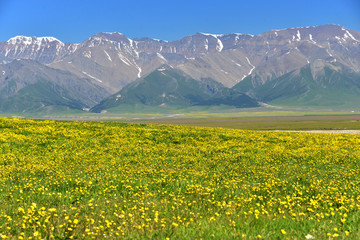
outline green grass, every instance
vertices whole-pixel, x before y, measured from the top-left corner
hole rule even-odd
[[[321,111],[312,109],[306,110],[272,110],[268,108],[261,108],[262,112],[257,108],[238,109],[227,106],[219,106],[207,107],[201,106],[184,108],[180,106],[170,106],[166,108],[160,107],[150,107],[142,105],[125,105],[121,112],[93,113],[84,112],[77,110],[72,110],[48,107],[39,114],[26,113],[26,114],[13,113],[3,114],[3,116],[15,116],[29,118],[43,118],[69,120],[87,120],[94,121],[98,120],[105,121],[116,121],[136,123],[169,124],[175,124],[188,126],[219,127],[241,129],[264,130],[335,130],[350,129],[355,130],[360,129],[359,118],[360,120],[360,112],[344,111]]]
[[[14,95],[9,97],[10,98],[1,99],[0,106],[0,110],[4,112],[17,112],[21,114],[25,112],[32,113],[42,114],[45,109],[42,107],[49,106],[57,106],[57,108],[63,109],[65,108],[80,109],[82,104],[78,101],[71,97],[68,91],[55,84],[48,82],[44,80],[40,80],[33,84],[27,86],[21,89]]]
[[[213,127],[218,127],[239,129],[260,130],[360,130],[360,116],[355,115],[353,116],[322,116],[308,117],[304,116],[294,117],[274,117],[270,118],[268,117],[246,118],[212,118],[180,119],[148,120],[134,120],[129,122],[140,123],[165,124],[174,124],[188,126]]]
[[[360,210],[360,153],[358,147],[360,140],[358,135],[342,135],[248,131],[219,128],[198,128],[169,125],[128,124],[113,122],[58,121],[19,119],[0,119],[0,237],[4,239],[113,239],[254,239],[303,239],[310,234],[316,239],[359,239]]]

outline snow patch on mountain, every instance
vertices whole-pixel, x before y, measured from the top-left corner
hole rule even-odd
[[[159,53],[156,53],[157,57],[158,57],[164,61],[167,62],[167,60],[164,56]]]
[[[334,56],[330,53],[328,49],[326,49],[326,52],[330,55],[328,56],[332,57]]]
[[[360,41],[355,38],[348,30],[344,31],[346,32],[344,35],[345,40],[347,38],[351,38],[353,40],[357,42],[360,42]]]
[[[209,48],[208,43],[208,39],[206,39],[205,42],[206,42],[205,45],[205,50],[208,51],[208,46]]]
[[[130,59],[128,59],[119,52],[118,51],[118,56],[120,60],[124,63],[129,66],[131,65],[131,62],[128,60]]]
[[[124,36],[124,34],[119,32],[102,32],[103,34],[114,35],[120,35]]]
[[[92,51],[84,51],[83,54],[84,57],[91,59],[91,55],[92,57],[91,52]]]
[[[7,57],[8,53],[12,50],[10,49],[6,49],[5,52],[5,57]]]
[[[133,49],[133,50],[137,59],[139,59],[140,56],[138,51],[134,48]],[[137,48],[137,43],[135,43],[135,44]]]
[[[317,44],[316,41],[313,40],[312,34],[309,34],[310,43],[311,41],[312,43]]]
[[[223,45],[222,41],[221,40],[217,38],[217,45],[216,50],[219,52],[221,52],[224,46]]]
[[[250,61],[248,57],[246,57],[246,59],[248,63],[252,68],[250,70],[248,74],[243,76],[240,81],[241,81],[248,76],[252,74],[252,73],[255,68],[255,67]]]
[[[216,39],[217,40],[217,44],[216,49],[219,53],[220,52],[223,50],[223,46],[224,47],[222,42],[219,38],[219,37],[223,37],[225,35],[223,34],[215,34],[203,33],[199,33],[203,35],[212,37]],[[205,45],[205,49],[208,50],[208,46]],[[207,42],[208,44],[208,40],[206,40]]]
[[[112,60],[110,56],[107,51],[104,50],[104,52],[106,55],[109,61],[112,62]]]
[[[118,101],[119,98],[121,98],[121,94],[118,94],[116,97],[115,101]]]
[[[240,67],[242,67],[240,63],[238,63],[233,60],[230,61],[232,62],[236,65]]]
[[[11,38],[6,42],[13,45],[20,44],[26,45],[30,45],[34,44],[39,45],[46,43],[55,42],[59,43],[60,45],[64,45],[62,42],[57,39],[53,37],[31,37],[21,36],[18,36]]]
[[[135,66],[138,70],[138,72],[137,77],[140,78],[141,78],[141,76],[142,70],[140,66],[138,66],[138,65],[135,61],[135,59],[133,62]]]
[[[91,75],[84,71],[82,71],[82,73],[91,78],[101,83],[102,83],[102,80],[99,79]]]
[[[162,40],[151,38],[153,40],[157,42],[161,42]]]
[[[247,60],[249,64],[252,68],[248,74],[249,75],[252,73],[255,68],[255,67],[250,61],[248,57],[246,57]]]
[[[203,33],[201,32],[199,33],[206,36],[210,36],[216,38],[224,36],[223,34],[217,34]]]
[[[129,41],[132,48],[134,47],[133,44],[134,41],[132,39],[128,38]]]

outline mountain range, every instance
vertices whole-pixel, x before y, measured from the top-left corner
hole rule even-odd
[[[245,34],[213,34],[199,33],[171,42],[149,38],[131,39],[120,33],[99,33],[90,37],[79,44],[63,43],[54,37],[32,37],[18,36],[0,43],[0,112],[18,112],[37,111],[43,108],[57,108],[82,109],[100,112],[126,104],[140,104],[157,106],[174,105],[192,106],[197,105],[228,105],[238,107],[256,107],[262,102],[278,105],[295,106],[344,107],[357,107],[360,99],[360,32],[337,25],[314,26],[270,31],[256,36]]]

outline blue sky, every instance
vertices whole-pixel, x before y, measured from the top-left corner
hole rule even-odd
[[[148,37],[172,41],[197,32],[216,33],[247,33],[256,35],[274,29],[279,29],[302,26],[312,26],[326,24],[339,24],[351,29],[360,31],[360,0],[251,0],[247,1],[237,0],[220,0],[216,1],[206,0],[184,0],[180,1],[174,0],[140,0],[134,1],[110,0],[0,0],[0,41],[4,41],[16,35],[35,36],[53,36],[64,42],[78,43],[99,32],[120,32],[131,38],[142,37]]]

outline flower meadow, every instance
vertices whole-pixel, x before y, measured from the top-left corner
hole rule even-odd
[[[111,122],[66,122],[58,121],[0,118],[0,239],[310,239],[360,239],[360,135],[326,134],[250,131],[216,128],[203,128],[163,125],[130,124]]]

